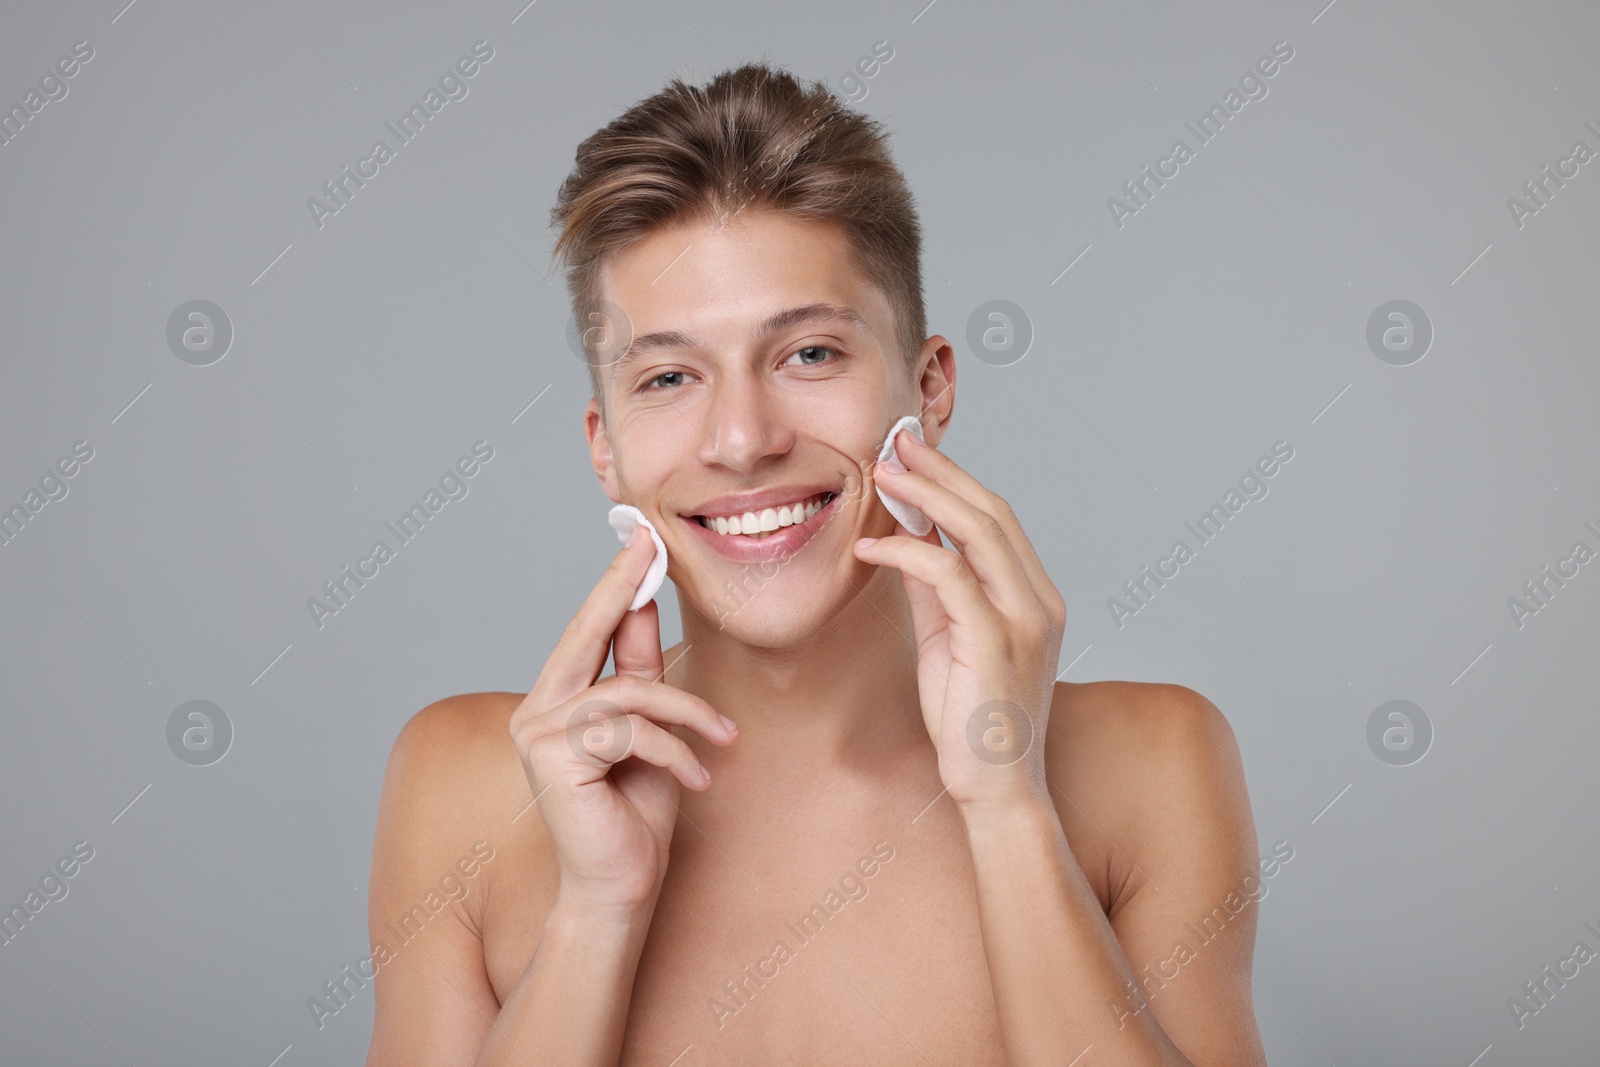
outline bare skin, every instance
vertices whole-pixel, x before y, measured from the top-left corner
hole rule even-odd
[[[1054,682],[1064,608],[1010,510],[936,450],[954,413],[954,351],[932,336],[909,368],[893,348],[889,304],[855,269],[835,229],[759,214],[730,229],[694,225],[658,232],[608,264],[607,296],[626,311],[635,337],[671,330],[686,336],[612,368],[604,416],[592,402],[585,423],[596,473],[609,498],[641,507],[666,540],[686,640],[662,650],[655,603],[625,611],[653,551],[647,538],[618,552],[528,693],[469,693],[423,708],[399,735],[386,774],[370,883],[370,927],[380,972],[370,1064],[1067,1063],[1088,1046],[1085,1063],[1264,1064],[1249,988],[1256,910],[1247,905],[1203,945],[1187,929],[1258,873],[1255,834],[1236,744],[1224,718],[1204,697],[1176,685]],[[838,504],[823,528],[745,601],[729,604],[727,581],[746,572],[686,524],[710,498],[761,487],[837,484]],[[1043,742],[1001,769],[967,751],[961,723],[940,710],[958,691],[1014,698]],[[445,911],[411,911],[478,841],[493,851]],[[626,756],[570,724],[597,697],[626,712]],[[922,414],[928,446],[900,439],[906,474],[870,465],[887,426],[904,413]],[[939,525],[917,540],[885,511],[865,478],[897,486]],[[822,303],[857,309],[865,323],[803,321],[763,337],[753,329],[776,311]],[[969,656],[962,645],[999,634],[1012,654]],[[392,924],[410,911],[419,930],[403,942]],[[1177,942],[1194,945],[1180,967],[1170,962]],[[1146,982],[1143,1004],[1122,983]],[[609,651],[617,675],[599,678]]]

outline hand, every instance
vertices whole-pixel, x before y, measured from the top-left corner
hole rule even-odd
[[[652,600],[633,613],[626,610],[653,555],[653,541],[640,529],[618,554],[564,632],[535,685],[510,719],[510,730],[559,861],[561,902],[627,918],[651,908],[666,871],[670,842],[676,822],[679,783],[697,791],[709,788],[709,779],[690,746],[666,727],[685,725],[715,745],[731,744],[737,729],[704,700],[659,681],[664,672],[656,602]],[[596,683],[609,651],[613,652],[617,674]]]
[[[941,778],[953,798],[965,811],[981,803],[1049,799],[1044,770],[1044,740],[1066,615],[1064,599],[1054,586],[1009,505],[933,447],[902,430],[895,445],[907,471],[880,462],[873,473],[886,492],[920,509],[936,524],[925,536],[917,538],[897,522],[894,536],[857,541],[856,556],[864,562],[898,568],[910,604],[918,653],[918,687],[924,722],[935,745]],[[951,539],[957,551],[944,549],[940,531]]]

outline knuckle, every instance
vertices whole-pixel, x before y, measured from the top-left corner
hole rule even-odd
[[[1053,635],[1056,629],[1053,617],[1042,605],[1030,613],[1030,620],[1032,628],[1035,633],[1043,632],[1048,635]]]
[[[548,742],[546,737],[530,733],[524,733],[517,738],[516,747],[527,765],[531,767],[540,767],[547,763],[546,754],[548,750]]]
[[[588,643],[591,636],[588,626],[581,616],[573,618],[564,630],[560,640],[561,644]]]
[[[512,716],[509,732],[515,744],[519,747],[524,747],[539,733],[540,713],[532,709],[525,711],[519,711]]]

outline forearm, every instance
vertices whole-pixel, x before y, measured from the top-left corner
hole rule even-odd
[[[546,1067],[613,1067],[619,1060],[635,974],[650,922],[650,909],[641,915],[601,916],[557,902],[547,918],[540,943],[516,987],[506,1000],[476,1060],[475,1067]]]
[[[1009,1062],[1018,1067],[1069,1064],[1091,1045],[1095,1051],[1086,1063],[1172,1066],[1189,1064],[1148,1012],[1119,1018],[1113,1006],[1126,1001],[1133,973],[1109,923],[1069,847],[1055,811],[1046,803],[963,810],[976,871],[981,928],[993,991]]]

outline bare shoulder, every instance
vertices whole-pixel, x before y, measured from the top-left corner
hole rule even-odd
[[[1046,770],[1053,787],[1062,821],[1076,856],[1097,844],[1105,858],[1105,913],[1137,983],[1124,1001],[1112,1006],[1120,1024],[1148,1009],[1190,1062],[1265,1067],[1266,1061],[1253,1009],[1251,974],[1259,900],[1265,896],[1269,865],[1258,859],[1256,834],[1237,742],[1227,719],[1211,701],[1185,686],[1114,681],[1057,688],[1047,735]]]
[[[1119,777],[1151,770],[1161,761],[1209,761],[1237,753],[1237,744],[1227,719],[1211,701],[1193,689],[1177,684],[1116,681],[1055,685],[1047,736],[1047,756],[1060,761],[1061,769],[1098,765]]]
[[[502,762],[510,746],[509,719],[522,699],[522,694],[507,692],[478,692],[445,697],[417,711],[403,726],[390,753],[390,768],[399,764],[402,771],[441,785],[455,779],[458,785],[466,785],[493,764]],[[465,795],[457,795],[457,802],[465,802]]]
[[[1111,915],[1158,870],[1185,872],[1203,878],[1203,869],[1218,863],[1233,864],[1240,847],[1254,848],[1254,829],[1236,737],[1225,716],[1210,700],[1190,688],[1177,684],[1106,681],[1080,684],[1057,683],[1046,738],[1046,766],[1056,806],[1066,827],[1069,816],[1105,849],[1110,893],[1105,902]]]
[[[426,794],[437,821],[447,822],[484,815],[483,806],[498,800],[498,807],[510,802],[493,779],[503,779],[518,752],[510,740],[510,717],[522,700],[522,693],[464,693],[433,702],[410,718],[395,739],[384,778],[386,798],[390,779]]]
[[[403,893],[404,871],[427,872],[451,856],[484,840],[490,850],[504,843],[504,829],[531,798],[509,731],[509,720],[523,695],[503,692],[480,692],[445,697],[417,711],[401,728],[388,757],[380,803],[378,837],[373,856],[374,883]],[[535,826],[534,834],[542,834],[542,822],[537,817],[518,820],[517,826]],[[480,913],[468,902],[468,910],[475,920]]]

